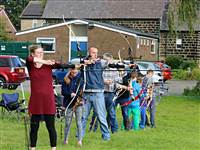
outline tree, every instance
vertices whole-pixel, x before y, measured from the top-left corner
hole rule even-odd
[[[200,3],[199,0],[169,0],[168,18],[168,24],[170,33],[175,33],[178,26],[186,24],[187,25],[190,32],[192,33],[194,30],[194,25],[197,24],[198,18],[198,14],[200,10],[199,5],[200,7]]]
[[[0,0],[0,4],[5,6],[5,9],[10,19],[14,25],[15,25],[16,29],[20,29],[20,18],[19,18],[21,13],[22,13],[23,10],[26,6],[30,0]]]

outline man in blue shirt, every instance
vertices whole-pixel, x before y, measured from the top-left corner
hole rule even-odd
[[[98,49],[94,47],[90,47],[89,50],[89,54],[88,58],[84,60],[84,64],[86,64],[86,66],[84,70],[84,98],[88,99],[87,100],[85,105],[84,106],[84,110],[82,120],[83,131],[82,136],[84,136],[86,128],[86,125],[92,106],[97,115],[97,117],[100,123],[100,127],[102,135],[103,140],[110,140],[110,135],[106,118],[106,110],[104,98],[104,82],[102,74],[103,74],[103,69],[100,58],[99,60],[98,57]]]

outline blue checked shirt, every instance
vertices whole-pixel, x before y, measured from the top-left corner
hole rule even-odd
[[[120,82],[120,79],[118,71],[114,68],[108,68],[108,67],[104,69],[103,73],[103,77],[104,81],[107,80],[111,80],[112,82],[112,83],[108,85],[109,84],[104,84],[104,91],[107,92],[114,92],[116,88],[116,84],[119,80]]]

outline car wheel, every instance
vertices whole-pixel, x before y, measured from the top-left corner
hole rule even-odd
[[[0,88],[6,88],[5,79],[2,77],[0,77]]]

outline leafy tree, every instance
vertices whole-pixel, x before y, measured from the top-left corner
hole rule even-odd
[[[7,13],[10,19],[14,25],[15,25],[16,29],[20,29],[20,18],[19,18],[21,13],[22,13],[23,10],[26,6],[30,0],[0,0],[0,5],[4,5]]]
[[[186,24],[188,27],[190,32],[192,33],[194,30],[194,25],[197,24],[198,18],[198,12],[200,11],[200,7],[199,9],[200,4],[199,0],[169,0],[168,18],[168,24],[170,33],[175,33],[178,26]]]

